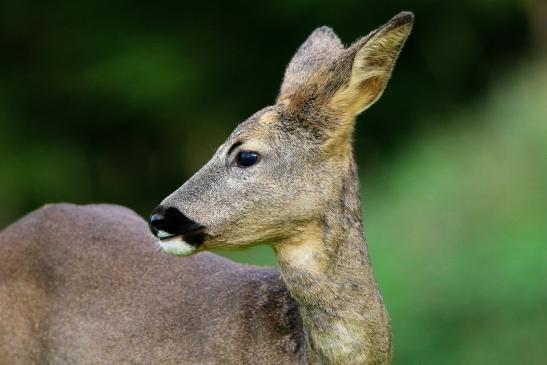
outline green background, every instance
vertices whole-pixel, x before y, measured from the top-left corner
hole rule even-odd
[[[418,1],[332,1],[286,0],[271,2],[182,2],[159,0],[151,2],[97,0],[93,1],[3,2],[0,11],[0,228],[47,202],[106,202],[126,205],[144,216],[197,170],[238,123],[275,99],[285,66],[298,46],[317,25],[331,25],[347,45],[402,10],[414,10],[417,22],[385,94],[379,102],[359,118],[355,144],[361,175],[367,240],[378,281],[392,318],[396,364],[546,364],[547,320],[547,52],[547,5],[544,1],[482,0],[450,2]],[[223,255],[245,262],[275,265],[275,260],[268,246]]]

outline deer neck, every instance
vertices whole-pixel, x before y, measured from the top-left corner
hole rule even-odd
[[[298,302],[308,345],[307,357],[310,363],[331,364],[389,364],[391,357],[391,335],[389,321],[373,275],[364,241],[357,171],[354,161],[350,158],[348,171],[342,183],[339,195],[330,202],[320,222],[312,222],[304,227],[294,236],[278,244],[275,248],[282,276],[293,298]]]

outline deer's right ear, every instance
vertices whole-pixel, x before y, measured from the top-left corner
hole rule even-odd
[[[414,18],[411,12],[402,12],[394,17],[386,24],[356,42],[344,52],[339,62],[341,64],[351,64],[351,68],[346,71],[349,75],[342,75],[346,80],[334,94],[329,103],[330,110],[335,113],[344,115],[350,118],[355,116],[366,109],[379,99],[388,82],[401,49],[410,33]]]
[[[278,102],[288,98],[292,94],[301,87],[305,85],[311,75],[322,65],[337,58],[342,52],[344,48],[340,40],[331,28],[326,26],[322,26],[313,31],[304,43],[300,47],[287,66],[277,101]]]

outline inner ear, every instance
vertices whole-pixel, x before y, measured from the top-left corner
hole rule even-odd
[[[414,16],[408,12],[403,12],[392,18],[389,22],[360,39],[347,49],[343,49],[338,37],[323,28],[316,30],[297,52],[287,69],[278,102],[286,103],[287,110],[298,117],[291,119],[291,123],[296,124],[323,141],[324,145],[348,152],[356,115],[372,105],[380,97],[386,86],[399,53],[411,30]]]
[[[347,51],[345,57],[352,58],[351,74],[347,83],[336,92],[330,103],[330,108],[335,112],[349,116],[355,116],[369,107],[380,98],[389,80],[399,54],[412,28],[413,17],[411,13],[405,12],[398,15],[381,27],[354,43]]]

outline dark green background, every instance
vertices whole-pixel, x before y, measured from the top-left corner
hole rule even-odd
[[[416,15],[415,28],[403,52],[387,90],[379,102],[359,118],[355,144],[362,179],[367,239],[376,274],[393,321],[396,364],[546,364],[547,301],[546,280],[547,234],[547,7],[543,1],[491,0],[444,1],[331,1],[285,0],[273,2],[203,2],[158,1],[13,1],[0,4],[0,227],[47,202],[107,202],[126,205],[144,216],[204,164],[239,121],[274,101],[286,63],[303,40],[317,25],[331,25],[347,45],[402,10],[413,10]],[[273,253],[266,247],[226,255],[249,263],[274,264]]]

